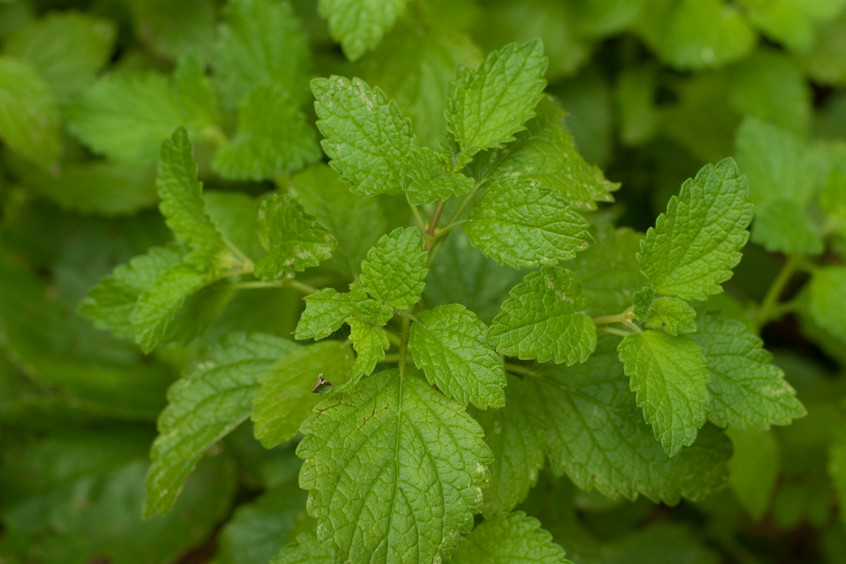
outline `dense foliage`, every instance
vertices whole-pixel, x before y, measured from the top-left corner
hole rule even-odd
[[[846,358],[846,0],[227,0],[94,0],[87,2],[0,0],[0,527],[0,562],[135,563],[451,562],[670,563],[845,561],[846,535],[838,506],[846,501],[845,365]]]

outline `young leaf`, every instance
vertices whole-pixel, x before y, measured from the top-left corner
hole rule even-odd
[[[537,388],[520,378],[509,376],[505,390],[505,407],[500,409],[472,410],[471,413],[484,430],[485,441],[493,452],[494,460],[489,469],[490,476],[489,485],[484,491],[484,503],[482,513],[487,519],[510,511],[525,499],[530,489],[537,481],[539,472],[544,465],[545,453],[545,444],[543,435],[544,423],[541,419],[539,410],[540,400],[537,396]]]
[[[444,201],[453,196],[463,196],[470,192],[475,184],[473,179],[458,173],[450,171],[447,157],[424,146],[414,145],[406,156],[405,167],[403,171],[403,190],[411,204],[420,205],[440,201]]]
[[[380,238],[368,252],[361,266],[360,284],[375,299],[396,309],[410,309],[419,299],[425,286],[425,280],[428,270],[426,266],[427,254],[424,248],[424,240],[419,230],[413,227],[396,229]]]
[[[572,564],[565,556],[564,548],[553,542],[552,534],[541,528],[541,522],[521,511],[517,511],[487,520],[476,526],[470,534],[462,538],[455,553],[447,562],[454,564],[475,564],[482,562],[493,564],[510,564],[516,562],[536,562],[566,564]]]
[[[492,53],[475,70],[462,72],[452,85],[446,112],[447,127],[461,149],[469,156],[481,150],[495,147],[514,140],[514,134],[524,129],[524,123],[534,115],[534,109],[540,100],[546,83],[543,77],[547,67],[547,60],[543,53],[543,46],[539,39],[521,44],[512,43],[500,50]]]
[[[587,221],[559,196],[532,181],[524,181],[510,178],[500,180],[490,185],[484,195],[472,208],[467,222],[461,226],[471,242],[486,254],[498,262],[516,268],[531,268],[573,258],[577,251],[585,249],[593,239],[589,233]]]
[[[830,266],[816,270],[809,284],[808,293],[809,293],[808,310],[815,321],[833,335],[842,340],[846,340],[846,298],[846,267],[838,266]]]
[[[306,214],[295,200],[287,194],[273,194],[261,203],[259,210],[260,240],[268,254],[256,263],[255,272],[258,277],[267,280],[279,279],[291,273],[302,271],[309,267],[316,266],[322,261],[330,257],[336,246],[336,242],[330,233],[312,217]]]
[[[772,425],[788,425],[792,420],[806,415],[805,408],[796,397],[796,392],[785,379],[782,370],[772,364],[772,356],[764,349],[761,340],[747,329],[743,323],[717,315],[703,315],[698,324],[698,331],[690,336],[700,346],[706,359],[709,376],[708,387],[712,397],[707,419],[717,425],[749,430],[766,430]]]
[[[308,61],[308,40],[301,28],[300,22],[288,0],[234,0],[226,4],[223,24],[220,30],[220,39],[213,69],[222,105],[226,108],[235,108],[252,92],[259,86],[274,85],[281,87],[290,97],[295,108],[299,107],[307,100],[308,92],[305,86],[309,78]]]
[[[501,354],[526,359],[535,359],[541,362],[551,361],[570,365],[585,361],[596,346],[596,328],[590,317],[580,312],[585,308],[584,299],[580,292],[578,280],[571,271],[544,265],[540,270],[526,275],[521,283],[510,290],[509,297],[502,305],[502,311],[493,319],[487,338]]]
[[[350,61],[356,61],[367,51],[377,46],[386,32],[391,28],[396,20],[405,9],[408,0],[381,0],[377,2],[361,2],[354,0],[318,0],[318,10],[321,16],[328,20],[329,28],[333,38],[340,42],[344,53]]]
[[[648,330],[629,334],[619,344],[618,353],[626,374],[631,380],[631,388],[636,394],[638,406],[643,410],[644,418],[653,428],[655,435],[669,456],[676,456],[683,446],[692,445],[699,430],[704,425],[711,399],[707,385],[708,375],[706,363],[702,351],[694,341],[685,336],[677,337],[658,331]]]
[[[387,99],[380,89],[370,86],[358,78],[348,79],[336,76],[328,78],[317,78],[310,81],[315,98],[315,110],[319,119],[317,125],[324,138],[320,145],[330,158],[330,165],[346,180],[351,183],[350,189],[355,193],[365,196],[400,192],[403,182],[405,157],[410,154],[415,144],[409,120],[401,115],[395,104]]]
[[[647,425],[630,389],[630,380],[624,374],[614,346],[615,338],[605,337],[600,342],[595,353],[583,364],[567,368],[551,365],[537,366],[538,376],[525,380],[535,391],[522,397],[530,402],[522,408],[535,414],[542,430],[553,471],[558,475],[565,473],[580,489],[589,490],[595,488],[608,497],[622,496],[631,500],[642,494],[655,502],[661,501],[674,506],[681,497],[698,501],[726,484],[726,464],[731,455],[731,444],[724,434],[711,425],[701,429],[695,442],[671,458],[653,437],[653,432]]]
[[[304,114],[281,87],[270,84],[257,87],[239,106],[238,130],[232,141],[218,149],[212,162],[212,169],[226,179],[259,181],[273,179],[284,172],[298,170],[307,164],[318,160],[320,153],[314,130],[309,124]]]
[[[349,380],[353,358],[348,346],[337,341],[327,341],[297,348],[288,354],[261,376],[261,389],[254,394],[252,418],[254,425],[254,434],[267,449],[294,437],[303,421],[322,397],[320,393],[314,393],[315,385],[320,377],[333,386],[339,386]]]
[[[145,518],[168,513],[177,499],[186,479],[206,449],[231,431],[247,418],[252,408],[252,397],[258,388],[259,380],[278,360],[297,348],[292,342],[271,335],[238,333],[229,336],[224,342],[205,351],[168,390],[168,405],[160,414],[158,420],[159,435],[149,452],[153,463],[148,471],[146,483],[147,495],[143,511]]]
[[[658,297],[650,303],[645,320],[645,326],[650,329],[660,330],[674,336],[695,332],[697,328],[696,321],[696,312],[686,301],[673,297]]]
[[[299,340],[311,339],[319,340],[327,337],[339,329],[344,322],[358,311],[362,302],[368,299],[366,293],[357,285],[352,285],[349,292],[340,293],[331,288],[324,288],[306,297],[306,307],[300,318],[295,331],[295,338]]]
[[[694,179],[688,179],[682,185],[680,194],[671,198],[666,211],[659,216],[654,227],[649,229],[641,244],[638,260],[657,293],[687,299],[704,300],[708,295],[722,292],[720,285],[732,276],[731,269],[741,260],[740,248],[748,241],[749,234],[746,229],[752,218],[752,207],[748,200],[748,187],[745,178],[740,175],[733,160],[727,158],[716,165],[707,165],[700,170]]]
[[[458,304],[437,307],[417,314],[417,321],[411,325],[408,345],[416,366],[424,371],[428,381],[464,406],[469,402],[480,409],[504,406],[505,397],[503,388],[506,384],[502,358],[485,341],[486,326],[470,311]]]
[[[174,132],[172,137],[163,144],[157,170],[156,186],[161,201],[159,207],[167,225],[173,232],[177,239],[186,242],[192,249],[194,258],[204,264],[214,264],[217,254],[226,250],[222,236],[213,222],[206,212],[202,194],[202,184],[197,178],[197,167],[192,154],[192,147],[185,129],[179,128]]]
[[[356,360],[352,369],[354,379],[372,373],[377,363],[385,357],[385,351],[389,348],[390,344],[381,324],[376,324],[356,318],[350,318],[348,322],[350,329],[350,339],[356,352]]]
[[[305,436],[296,452],[304,462],[300,475],[300,485],[310,491],[309,508],[318,521],[318,536],[322,543],[334,546],[339,560],[356,562],[431,561],[451,550],[460,534],[469,532],[473,524],[473,514],[480,509],[487,465],[491,460],[490,451],[483,441],[481,429],[459,404],[437,392],[419,378],[389,369],[363,380],[349,392],[329,395],[300,427]]]

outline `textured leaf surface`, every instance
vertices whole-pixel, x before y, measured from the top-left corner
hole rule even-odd
[[[483,522],[476,526],[470,534],[464,537],[449,562],[455,564],[473,564],[484,562],[493,564],[544,563],[573,564],[565,556],[565,551],[553,541],[552,534],[541,528],[541,524],[537,519],[528,516],[521,510],[506,515],[502,515]]]
[[[695,332],[697,328],[696,323],[696,313],[692,307],[684,301],[677,297],[657,297],[649,306],[645,323],[646,328],[660,330],[674,336]]]
[[[158,420],[159,435],[153,444],[150,455],[153,463],[148,471],[146,483],[147,497],[143,512],[146,517],[169,512],[180,493],[185,481],[206,449],[227,434],[249,416],[252,406],[252,398],[259,385],[259,379],[281,358],[297,348],[292,342],[274,336],[261,334],[232,334],[222,343],[204,352],[168,390],[168,405],[160,414]]]
[[[333,38],[340,42],[345,55],[349,60],[354,61],[361,57],[365,52],[377,46],[384,35],[392,26],[405,9],[408,0],[318,0],[318,9],[321,16],[328,20],[329,28]]]
[[[227,108],[235,108],[256,88],[263,85],[277,85],[287,92],[295,106],[300,107],[307,99],[309,91],[305,87],[309,77],[307,36],[302,31],[300,22],[287,0],[235,0],[227,3],[216,56],[214,60],[214,73],[222,105]]]
[[[406,194],[409,202],[416,205],[420,205],[440,201],[444,201],[451,197],[465,195],[471,191],[475,183],[472,178],[450,171],[448,159],[444,154],[438,153],[424,146],[414,146],[406,158],[403,174],[403,190]]]
[[[543,46],[540,41],[536,40],[521,44],[512,44],[492,53],[475,70],[463,72],[452,86],[446,111],[447,127],[463,151],[471,155],[477,151],[498,146],[515,139],[513,135],[524,128],[524,123],[534,115],[534,109],[540,100],[546,83],[543,77],[548,62],[543,53]]]
[[[490,451],[483,441],[481,429],[459,404],[435,391],[431,386],[413,375],[400,376],[396,370],[381,372],[363,380],[348,393],[333,394],[315,408],[314,414],[301,426],[305,435],[296,452],[304,461],[300,476],[300,485],[310,491],[309,510],[318,519],[318,535],[322,542],[334,544],[341,560],[380,562],[397,561],[431,561],[454,546],[459,534],[469,532],[473,524],[473,514],[480,510],[487,465],[491,460]]]
[[[260,278],[270,280],[281,278],[290,273],[302,271],[309,267],[316,266],[322,261],[330,257],[336,246],[335,240],[329,232],[312,217],[306,214],[295,200],[287,194],[274,194],[262,202],[259,208],[259,237],[263,247],[269,252],[256,263],[255,272]]]
[[[526,359],[535,359],[541,362],[551,361],[570,365],[587,360],[596,345],[596,328],[589,316],[581,312],[585,306],[584,299],[579,290],[579,284],[572,272],[545,265],[538,271],[526,275],[521,283],[511,289],[508,299],[502,305],[502,311],[493,319],[487,338],[501,354]]]
[[[469,402],[481,409],[503,406],[505,401],[503,389],[506,383],[502,359],[490,346],[484,338],[488,328],[473,313],[459,304],[441,306],[418,313],[416,322],[411,325],[408,345],[413,355],[415,365],[423,371],[430,383],[465,406]]]
[[[484,430],[485,441],[493,452],[494,459],[490,467],[489,485],[484,491],[483,515],[487,518],[509,512],[524,500],[529,491],[535,484],[545,459],[544,423],[541,418],[540,403],[536,387],[520,378],[509,376],[505,393],[505,407],[500,409],[473,410],[472,414]]]
[[[349,292],[340,293],[331,288],[324,288],[306,297],[306,307],[298,322],[295,333],[295,338],[299,340],[310,339],[320,340],[327,337],[340,328],[343,323],[357,312],[361,303],[368,299],[363,290],[359,286],[353,285]]]
[[[229,144],[223,145],[217,152],[212,163],[213,169],[225,178],[237,180],[251,180],[256,181],[273,179],[284,172],[297,170],[321,157],[315,132],[306,119],[305,115],[281,87],[274,85],[264,85],[256,88],[239,107],[238,131]]]
[[[620,186],[606,180],[599,168],[588,164],[576,150],[573,138],[564,126],[564,110],[549,97],[544,97],[536,107],[536,116],[526,123],[526,130],[517,133],[513,142],[500,149],[479,153],[469,168],[477,179],[488,177],[493,181],[508,178],[521,179],[525,182],[533,181],[553,191],[577,209],[584,210],[596,209],[596,201],[612,202],[611,192]]]
[[[468,221],[462,227],[471,242],[486,254],[498,262],[516,268],[531,268],[573,258],[577,251],[585,249],[593,239],[589,233],[587,221],[558,195],[537,185],[534,181],[523,181],[512,179],[503,179],[489,186],[483,197],[472,207]]]
[[[311,85],[315,98],[315,109],[319,119],[317,125],[324,138],[321,145],[330,159],[331,166],[346,180],[351,183],[351,190],[359,195],[370,196],[383,193],[396,193],[401,191],[405,158],[411,152],[414,142],[410,121],[402,116],[394,103],[389,102],[380,89],[374,88],[357,78],[351,80],[336,76],[313,79]]]
[[[709,375],[708,387],[712,398],[707,418],[717,425],[752,430],[765,430],[771,425],[788,425],[792,420],[806,415],[805,408],[796,397],[796,392],[785,379],[783,371],[773,364],[771,354],[763,348],[763,342],[747,329],[743,323],[717,315],[704,315],[699,321],[698,331],[692,335],[693,340],[701,347],[707,363]]]
[[[537,391],[528,397],[537,401],[523,408],[535,412],[542,423],[550,462],[556,474],[566,473],[578,487],[587,490],[595,488],[608,497],[634,499],[640,493],[655,502],[660,501],[673,505],[682,497],[693,500],[701,499],[726,484],[726,463],[731,455],[731,444],[724,434],[712,426],[704,426],[694,443],[671,458],[654,438],[652,430],[646,425],[614,348],[615,339],[605,336],[589,360],[583,364],[568,368],[549,366],[539,367],[539,377],[527,380]]]
[[[12,57],[0,56],[0,138],[9,148],[42,167],[47,167],[54,163],[59,156],[61,149],[59,108],[53,94],[33,66],[27,63]]]
[[[816,322],[841,340],[846,340],[846,267],[833,266],[820,269],[816,271],[811,279],[808,290],[809,294],[808,310]]]
[[[318,541],[317,536],[315,532],[298,534],[296,542],[284,546],[281,552],[271,560],[269,564],[334,564],[335,560],[332,551]]]
[[[680,194],[671,198],[666,211],[659,216],[654,227],[649,229],[641,244],[638,261],[658,294],[675,295],[685,299],[705,299],[708,295],[721,292],[721,284],[732,276],[731,270],[741,259],[740,249],[746,242],[749,235],[746,229],[752,218],[751,206],[748,202],[748,188],[745,178],[740,175],[733,160],[727,158],[716,165],[707,165],[698,172],[695,178],[686,180],[682,185]]]
[[[409,227],[396,229],[380,238],[368,252],[361,266],[360,284],[375,299],[396,309],[409,309],[419,300],[425,286],[425,278],[428,272],[426,265],[427,254],[424,248],[423,236],[417,228]]]
[[[390,344],[381,324],[376,324],[356,318],[348,319],[350,330],[350,339],[356,352],[356,358],[353,368],[353,377],[355,378],[372,373],[377,363],[385,357],[385,351],[389,348]]]
[[[261,388],[253,397],[254,409],[251,417],[254,423],[254,434],[267,449],[294,437],[303,421],[323,396],[313,391],[319,376],[334,386],[340,386],[349,379],[353,358],[348,346],[338,341],[327,341],[297,348],[285,356],[261,377]]]
[[[623,363],[626,375],[631,379],[631,388],[636,394],[637,404],[643,410],[644,418],[654,429],[655,435],[670,456],[675,456],[683,446],[692,445],[700,428],[704,425],[711,399],[708,388],[708,372],[702,351],[696,343],[688,337],[677,337],[657,331],[648,330],[629,334],[618,345],[619,358]]]

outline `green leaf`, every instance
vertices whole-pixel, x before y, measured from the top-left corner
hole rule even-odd
[[[327,337],[339,329],[344,322],[358,311],[361,303],[368,299],[366,293],[357,285],[351,285],[349,292],[340,293],[331,288],[324,288],[306,297],[306,307],[300,318],[296,328],[295,338],[299,340],[311,339],[319,340]]]
[[[172,2],[168,0],[125,0],[131,14],[135,40],[158,57],[168,60],[175,61],[184,56],[195,58],[205,64],[211,59],[215,41],[217,6],[213,0],[185,0],[178,2]]]
[[[27,62],[33,66],[58,98],[63,99],[69,94],[85,86],[108,61],[111,55],[117,31],[114,22],[79,13],[69,11],[65,12],[50,12],[46,16],[21,27],[6,39],[4,46],[5,54]]]
[[[698,172],[695,178],[686,180],[682,185],[679,195],[671,198],[666,211],[658,217],[654,228],[650,228],[642,241],[638,259],[643,271],[659,294],[702,300],[709,295],[723,291],[719,285],[731,277],[731,269],[741,260],[740,248],[748,241],[749,234],[746,229],[752,218],[752,206],[748,202],[748,188],[745,178],[740,175],[733,160],[727,158],[716,165],[707,165]]]
[[[537,388],[519,377],[509,376],[505,390],[505,408],[470,412],[484,430],[485,441],[493,452],[494,460],[489,469],[490,476],[489,485],[484,491],[483,515],[487,518],[509,512],[526,498],[527,494],[537,481],[539,471],[544,467],[545,445],[543,436],[544,422],[540,419],[538,407],[540,399],[536,397]]]
[[[259,380],[278,360],[296,349],[295,345],[289,341],[270,335],[237,333],[231,335],[222,343],[207,350],[187,368],[183,377],[168,389],[168,405],[160,414],[158,420],[159,435],[152,446],[150,454],[153,463],[148,471],[146,483],[147,497],[143,511],[144,518],[168,513],[178,497],[187,478],[206,449],[230,432],[248,417],[252,409],[252,397],[258,388]]]
[[[809,298],[808,305],[808,311],[817,323],[832,334],[842,340],[846,341],[846,299],[846,267],[838,266],[831,266],[818,269],[814,272],[808,287]]]
[[[226,179],[259,181],[273,179],[285,172],[297,170],[319,159],[320,153],[314,130],[309,124],[304,114],[285,91],[278,86],[270,84],[257,87],[239,106],[238,131],[232,140],[218,150],[212,162],[212,169]]]
[[[771,354],[763,348],[763,342],[741,322],[718,315],[703,315],[699,321],[698,331],[690,337],[701,347],[706,359],[709,376],[708,386],[711,396],[708,419],[716,425],[749,430],[766,430],[772,425],[788,425],[794,419],[802,417],[806,414],[805,408],[796,397],[796,392],[785,379],[783,371],[773,364]]]
[[[356,352],[356,359],[352,370],[354,380],[372,373],[377,363],[385,357],[385,351],[389,348],[390,344],[385,332],[381,327],[385,324],[374,323],[356,318],[349,318],[348,322],[350,327],[350,339]]]
[[[732,441],[734,453],[729,463],[729,485],[748,515],[754,520],[758,521],[764,516],[772,498],[779,473],[780,454],[778,444],[773,434],[761,431],[748,431],[737,429],[730,429],[728,433]]]
[[[134,338],[134,329],[132,323],[133,312],[139,297],[155,284],[158,279],[167,271],[181,263],[183,255],[172,247],[153,247],[145,254],[134,257],[129,263],[117,266],[112,273],[100,280],[79,306],[80,313],[95,322],[96,327],[111,329],[118,337]]]
[[[838,503],[840,507],[846,506],[846,441],[843,437],[839,437],[829,446],[827,469],[837,495]],[[845,518],[841,514],[841,521]]]
[[[291,273],[301,271],[313,266],[330,257],[336,246],[336,242],[330,233],[312,217],[306,214],[295,200],[287,194],[273,194],[261,203],[259,210],[260,239],[263,247],[268,251],[267,255],[259,260],[255,267],[255,272],[258,277],[267,280],[280,279]]]
[[[151,352],[167,335],[169,327],[188,296],[203,287],[210,281],[209,274],[195,270],[193,266],[181,262],[161,273],[152,285],[140,294],[131,315],[131,324],[136,342],[145,353]]]
[[[624,374],[614,346],[615,338],[606,336],[600,342],[595,353],[583,364],[567,368],[551,365],[537,366],[538,376],[524,380],[534,388],[534,393],[523,396],[532,400],[523,409],[534,412],[541,425],[553,471],[558,475],[565,473],[582,490],[594,489],[611,498],[622,496],[631,500],[641,494],[653,501],[675,505],[681,497],[699,501],[726,484],[726,463],[731,455],[731,444],[722,432],[708,425],[701,429],[696,441],[673,457],[667,455],[647,425],[630,389],[630,380]]]
[[[331,550],[319,542],[315,532],[298,534],[296,542],[284,546],[281,552],[271,560],[269,564],[334,564],[335,559]]]
[[[645,320],[645,326],[650,329],[661,330],[671,335],[676,336],[697,331],[696,318],[696,313],[693,308],[681,299],[673,297],[658,297],[650,303]]]
[[[427,254],[425,250],[423,237],[418,229],[413,227],[395,229],[380,238],[374,246],[368,251],[365,259],[362,263],[360,281],[362,287],[375,299],[396,309],[410,309],[419,299],[425,286],[425,280],[428,270],[426,266]]]
[[[705,423],[711,399],[708,387],[708,372],[701,348],[688,336],[677,337],[658,331],[648,330],[629,334],[619,344],[618,353],[626,374],[631,380],[631,389],[636,393],[637,405],[643,410],[644,420],[653,427],[656,436],[670,457],[677,455],[681,448],[693,444],[699,430]]]
[[[498,262],[516,268],[531,268],[546,264],[553,264],[573,258],[579,250],[587,248],[593,239],[589,233],[587,221],[557,194],[538,185],[533,180],[503,179],[490,185],[484,195],[472,208],[467,222],[461,226],[471,242],[486,254]]]
[[[30,64],[15,58],[0,55],[0,139],[11,149],[43,168],[47,168],[55,164],[62,150],[59,109],[53,94],[35,69]]]
[[[328,20],[329,28],[333,38],[340,42],[344,53],[350,61],[354,61],[361,57],[365,52],[377,46],[386,32],[391,28],[396,20],[405,10],[407,0],[392,0],[368,1],[362,2],[354,0],[318,0],[318,10],[321,16]]]
[[[774,198],[755,205],[755,220],[752,226],[751,239],[771,252],[781,252],[791,254],[819,255],[824,251],[825,245],[819,227],[815,225],[812,220],[801,205],[791,199],[784,199]]]
[[[175,131],[170,139],[163,143],[157,169],[156,187],[161,201],[159,207],[167,225],[173,232],[177,239],[186,242],[193,250],[192,257],[206,264],[214,264],[219,255],[226,252],[222,236],[206,212],[202,194],[202,184],[197,178],[197,165],[193,157],[191,143],[185,130],[181,128]]]
[[[235,0],[226,4],[223,24],[220,29],[220,38],[213,68],[222,106],[235,109],[257,87],[265,85],[277,85],[287,92],[295,107],[299,107],[309,98],[306,86],[309,77],[308,42],[297,16],[287,0]]]
[[[576,149],[573,137],[564,126],[564,110],[550,97],[544,96],[535,109],[537,115],[526,123],[526,130],[517,133],[513,142],[500,149],[485,152],[478,154],[469,168],[477,180],[488,177],[490,181],[509,179],[522,179],[525,183],[532,182],[551,190],[575,208],[581,210],[594,210],[598,201],[608,202],[613,201],[611,194],[620,185],[607,181],[598,167],[588,164]]]
[[[290,191],[301,204],[306,212],[314,217],[332,233],[338,244],[337,250],[328,263],[341,272],[350,275],[356,274],[367,252],[386,230],[387,224],[382,207],[377,198],[362,198],[351,193],[347,184],[338,179],[338,175],[326,165],[317,164],[294,176],[291,181]]]
[[[541,524],[537,519],[528,516],[521,510],[487,520],[476,526],[470,534],[462,538],[455,553],[448,561],[453,564],[475,564],[481,562],[493,564],[512,564],[522,562],[534,562],[572,564],[565,556],[563,548],[553,542],[552,534],[541,528]]]
[[[447,156],[422,146],[413,146],[406,157],[405,166],[403,171],[404,179],[402,188],[411,204],[420,205],[440,201],[444,201],[451,197],[467,195],[473,188],[475,183],[473,179],[458,173],[451,172],[449,160]]]
[[[253,411],[251,416],[254,423],[254,434],[267,449],[294,437],[298,432],[300,425],[323,396],[313,391],[320,378],[333,386],[340,386],[349,380],[353,360],[348,345],[337,341],[327,341],[297,348],[285,356],[261,377],[261,388],[253,397]]]
[[[521,283],[511,289],[508,299],[502,305],[502,311],[493,319],[487,338],[501,354],[526,359],[535,359],[541,362],[565,363],[569,366],[587,360],[596,345],[596,328],[590,317],[583,313],[585,305],[578,281],[571,271],[544,265],[540,270],[526,275]]]
[[[359,78],[347,79],[336,75],[329,78],[317,78],[310,81],[315,98],[315,110],[319,119],[317,125],[324,138],[321,142],[324,151],[330,158],[330,165],[347,181],[351,183],[350,189],[357,194],[365,196],[400,192],[404,177],[405,161],[415,144],[410,121],[401,115],[395,103],[389,101],[381,90],[370,86]]]
[[[194,57],[181,57],[173,74],[173,88],[174,94],[183,112],[190,118],[189,124],[192,130],[202,131],[208,128],[215,128],[222,120],[219,105],[210,80],[206,73],[205,67]]]
[[[761,2],[750,0],[741,0],[740,4],[748,10],[748,19],[767,36],[783,44],[793,51],[802,52],[808,51],[813,43],[816,24],[822,21],[829,20],[841,12],[846,4],[841,0],[780,0],[772,2]]]
[[[419,378],[389,369],[363,380],[349,392],[329,395],[302,425],[304,436],[296,454],[304,460],[299,483],[310,492],[309,508],[318,521],[318,536],[322,543],[334,545],[340,560],[377,562],[400,561],[433,561],[438,555],[445,556],[456,543],[458,535],[469,532],[473,524],[473,514],[480,510],[487,465],[492,455],[482,439],[482,430],[458,403],[440,394]]]
[[[470,155],[487,148],[492,148],[514,140],[514,134],[524,129],[525,122],[534,116],[534,109],[540,100],[546,83],[543,77],[548,62],[543,53],[543,46],[539,39],[521,44],[512,43],[500,50],[493,52],[474,70],[461,73],[452,86],[446,111],[447,127],[463,152]]]
[[[480,409],[505,406],[505,396],[503,390],[506,383],[502,359],[488,344],[484,338],[488,328],[472,312],[457,304],[436,307],[417,314],[417,321],[411,325],[408,346],[412,353],[415,365],[423,371],[428,381],[446,394],[465,406],[469,402]]]

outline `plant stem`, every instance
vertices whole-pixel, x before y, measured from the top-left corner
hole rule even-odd
[[[785,263],[768,290],[755,316],[755,321],[758,331],[768,322],[776,318],[783,313],[780,308],[778,301],[785,289],[792,276],[797,269],[801,260],[801,255],[789,255]]]
[[[445,202],[441,200],[436,207],[433,213],[426,230],[426,235],[429,239],[433,238],[445,206]]]
[[[634,320],[635,318],[632,308],[629,308],[620,313],[611,315],[599,316],[591,318],[595,325],[599,325],[614,324],[618,323],[627,324]]]
[[[513,363],[509,362],[505,362],[505,370],[513,374],[520,375],[535,377],[539,377],[543,375],[523,365]]]
[[[425,233],[426,231],[426,226],[421,214],[417,206],[409,202],[410,208],[414,216],[416,222],[421,231]]]
[[[402,342],[401,337],[390,331],[386,329],[383,329],[388,340],[395,346],[399,348],[402,346]]]
[[[232,287],[238,289],[253,289],[276,288],[290,288],[295,289],[305,294],[309,295],[314,293],[318,290],[315,287],[293,279],[286,279],[276,282],[253,281],[251,282],[241,282],[233,284]]]

